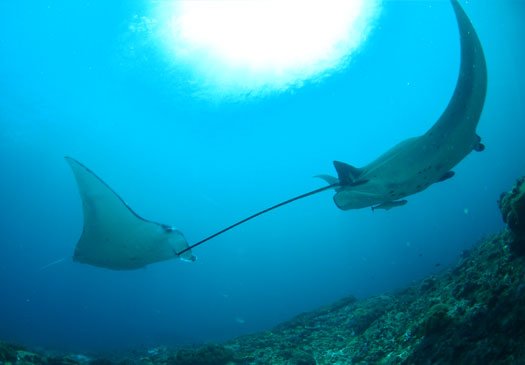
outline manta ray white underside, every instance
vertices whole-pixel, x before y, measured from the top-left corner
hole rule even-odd
[[[66,157],[76,179],[81,197],[83,209],[83,231],[74,252],[74,260],[83,263],[116,270],[127,270],[140,268],[152,263],[179,257],[194,262],[195,258],[189,250],[179,256],[178,253],[188,248],[188,244],[180,231],[170,226],[146,220],[134,212],[107,184],[81,163],[70,157]]]

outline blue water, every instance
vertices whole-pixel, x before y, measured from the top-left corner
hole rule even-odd
[[[457,262],[459,254],[484,236],[503,228],[495,200],[525,171],[524,143],[525,133],[525,82],[523,42],[525,6],[518,0],[462,2],[478,32],[486,54],[489,76],[487,99],[478,130],[487,148],[483,153],[472,153],[455,168],[456,177],[408,198],[408,205],[385,212],[366,209],[343,212],[336,208],[328,191],[279,209],[239,227],[195,249],[197,262],[166,261],[140,270],[117,272],[75,263],[70,259],[82,229],[81,204],[74,178],[62,156],[71,155],[88,166],[120,194],[135,211],[146,218],[178,226],[191,244],[258,210],[323,185],[315,174],[333,173],[332,160],[337,159],[359,166],[367,163],[399,141],[426,131],[439,116],[452,94],[459,65],[459,44],[454,14],[448,2],[384,2],[373,31],[347,67],[318,83],[265,96],[221,101],[196,98],[183,82],[184,75],[152,48],[138,58],[126,57],[126,27],[133,15],[147,11],[149,2],[56,1],[0,1],[0,339],[31,345],[82,351],[218,341],[271,327],[295,315],[349,295],[364,297],[400,288]]]

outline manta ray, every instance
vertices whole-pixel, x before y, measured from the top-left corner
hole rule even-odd
[[[195,257],[189,249],[182,253],[180,252],[189,247],[187,242],[182,233],[172,226],[151,221],[144,219],[132,210],[119,195],[112,190],[106,183],[85,166],[71,157],[65,157],[73,172],[79,189],[83,208],[83,231],[74,251],[73,261],[116,270],[129,270],[141,268],[149,264],[174,258],[179,258],[189,261],[195,261]]]
[[[83,231],[75,249],[73,259],[78,262],[115,270],[128,270],[137,269],[156,262],[178,258],[187,261],[195,261],[192,249],[225,232],[256,217],[300,199],[331,189],[335,189],[334,201],[338,207],[344,210],[368,207],[387,210],[408,203],[402,198],[421,191],[433,184],[448,179],[454,175],[452,169],[472,151],[482,151],[484,147],[476,130],[485,99],[487,83],[487,73],[483,51],[477,35],[470,21],[456,0],[451,0],[459,28],[461,44],[461,59],[460,72],[454,93],[447,107],[439,119],[425,134],[403,141],[363,168],[357,168],[339,161],[333,161],[338,176],[320,175],[329,185],[310,191],[267,208],[237,222],[189,246],[181,231],[172,226],[148,220],[135,213],[115,191],[93,172],[81,163],[70,157],[65,157],[74,174],[80,193],[83,209]]]
[[[472,151],[484,151],[484,146],[475,131],[483,108],[487,86],[487,72],[485,59],[481,44],[473,26],[457,0],[451,1],[455,13],[459,29],[461,49],[460,71],[454,93],[445,110],[435,124],[423,135],[404,140],[364,167],[358,168],[340,161],[333,161],[338,176],[319,175],[335,189],[334,202],[342,210],[370,207],[374,209],[387,209],[404,205],[407,201],[399,199],[425,190],[432,184],[446,180],[455,175],[452,169]]]

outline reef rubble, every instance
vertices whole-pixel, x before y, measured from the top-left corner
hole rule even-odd
[[[504,221],[507,225],[512,235],[511,248],[517,255],[525,255],[525,177],[519,178],[513,188],[508,192],[501,194],[498,204]]]
[[[508,228],[481,241],[468,252],[464,252],[457,264],[438,275],[434,275],[402,290],[359,300],[353,297],[344,298],[328,306],[300,315],[265,332],[244,336],[222,343],[175,349],[162,347],[118,358],[96,358],[79,355],[52,355],[27,349],[23,347],[0,342],[0,365],[46,364],[51,365],[121,365],[144,364],[179,365],[264,364],[314,365],[319,364],[525,364],[525,178],[521,178],[511,190],[500,197],[499,206]]]

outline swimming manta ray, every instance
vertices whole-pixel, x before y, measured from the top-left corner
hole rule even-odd
[[[447,107],[436,123],[422,136],[406,139],[361,169],[339,161],[333,161],[338,178],[327,175],[318,175],[330,184],[336,191],[334,202],[341,210],[357,209],[371,206],[375,209],[388,209],[406,204],[406,200],[399,200],[404,197],[420,192],[435,183],[450,179],[455,173],[451,170],[473,150],[482,151],[484,146],[475,131],[483,108],[487,86],[487,75],[486,64],[481,44],[470,21],[457,0],[451,0],[459,28],[461,47],[461,61],[459,75],[454,93]]]
[[[144,219],[134,212],[107,184],[81,163],[70,157],[65,157],[76,179],[82,201],[84,226],[82,234],[77,244],[73,257],[74,261],[116,270],[128,270],[140,268],[152,263],[179,257],[188,261],[196,260],[189,249],[180,254],[188,245],[182,233],[173,227]]]
[[[328,185],[292,198],[258,212],[227,227],[191,245],[187,243],[182,232],[169,225],[149,221],[139,216],[101,179],[81,163],[71,158],[65,157],[76,179],[83,205],[84,229],[75,249],[74,261],[116,270],[128,270],[140,268],[155,262],[176,258],[195,262],[192,249],[225,232],[256,217],[300,199],[334,188],[336,192],[334,200],[338,207],[345,210],[371,206],[375,209],[389,209],[406,204],[401,198],[422,191],[432,184],[453,177],[452,168],[473,150],[480,151],[484,148],[475,131],[484,103],[487,81],[485,60],[479,39],[468,18],[456,0],[452,0],[461,37],[461,60],[460,73],[454,94],[445,111],[431,129],[421,136],[405,140],[363,168],[356,168],[342,162],[334,161],[338,177],[321,175]]]

